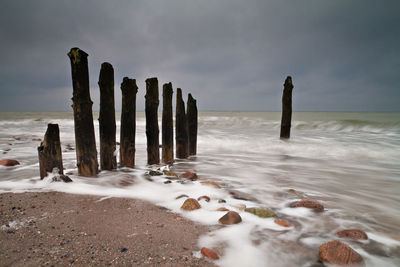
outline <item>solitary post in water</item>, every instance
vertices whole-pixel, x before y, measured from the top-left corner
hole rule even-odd
[[[292,114],[292,91],[293,87],[292,80],[291,76],[287,76],[286,80],[285,80],[283,93],[282,100],[282,114],[281,125],[280,138],[283,139],[289,139],[290,137],[291,122]]]
[[[72,48],[68,54],[70,59],[72,76],[73,92],[72,105],[74,113],[74,118],[75,138],[78,174],[82,176],[96,176],[98,172],[98,166],[96,145],[93,121],[92,107],[93,103],[90,98],[89,85],[88,61],[87,60],[88,54],[78,48]]]

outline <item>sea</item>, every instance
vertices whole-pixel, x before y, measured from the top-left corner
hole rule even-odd
[[[279,139],[281,112],[199,112],[197,155],[183,160],[176,160],[174,164],[167,166],[147,166],[145,126],[145,112],[137,112],[136,148],[136,168],[119,168],[115,171],[101,171],[96,179],[77,176],[73,112],[0,112],[0,159],[8,158],[17,160],[22,164],[12,167],[0,167],[0,192],[56,191],[77,194],[99,195],[99,201],[111,197],[140,198],[166,208],[200,224],[208,225],[211,231],[198,239],[199,246],[215,249],[220,255],[217,266],[317,266],[319,246],[327,241],[340,240],[362,255],[367,266],[400,266],[400,113],[346,112],[293,112],[291,138],[287,140]],[[52,182],[53,174],[40,181],[37,148],[44,136],[48,123],[59,123],[64,170],[73,181],[72,183]],[[290,222],[293,226],[285,227],[276,224],[273,218],[260,218],[243,210],[243,206],[272,209],[281,218]],[[158,169],[172,171],[179,174],[189,170],[197,173],[199,181],[170,180],[165,175],[151,176],[147,172]],[[225,213],[216,210],[222,207],[236,211],[242,216],[242,223],[223,227],[218,221]],[[205,195],[212,199],[209,203],[203,199],[199,201],[202,208],[194,211],[184,211],[180,208],[185,198],[176,198],[183,194],[195,198]],[[335,233],[344,229],[359,229],[367,232],[368,240],[360,241],[339,238]],[[316,200],[325,206],[324,212],[318,213],[306,208],[290,208],[291,204],[302,199]],[[97,146],[99,152],[98,113],[94,112],[94,118]],[[117,141],[119,141],[120,113],[117,113]],[[203,184],[204,179],[214,181],[219,187]],[[193,256],[200,257],[200,251],[193,251]]]

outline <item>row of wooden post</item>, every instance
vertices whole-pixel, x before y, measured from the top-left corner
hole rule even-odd
[[[96,176],[98,172],[98,164],[92,112],[92,102],[90,98],[87,54],[78,48],[72,48],[68,54],[71,64],[73,91],[73,104],[78,174],[82,176]],[[111,170],[117,168],[116,149],[116,133],[114,87],[114,71],[111,63],[102,63],[98,83],[100,90],[100,110],[99,117],[100,139],[100,170]],[[121,85],[122,99],[120,140],[120,166],[135,167],[136,102],[136,96],[138,89],[135,79],[125,77]],[[176,158],[185,159],[192,155],[196,155],[198,118],[196,100],[189,93],[186,113],[182,95],[182,89],[178,88],[176,101]],[[145,109],[147,146],[147,161],[149,165],[160,163],[160,153],[158,117],[159,95],[158,82],[157,78],[148,78],[146,82]],[[44,140],[38,149],[39,153],[40,171],[41,179],[56,166],[59,170],[59,174],[63,174],[61,151],[59,136],[59,129],[57,124],[49,124]],[[173,146],[173,118],[172,99],[173,91],[171,82],[163,85],[162,139],[162,163],[169,164],[174,163]]]

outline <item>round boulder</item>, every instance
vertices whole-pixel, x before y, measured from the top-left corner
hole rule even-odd
[[[321,245],[319,249],[319,256],[322,261],[332,264],[339,265],[348,265],[365,266],[364,260],[361,255],[360,255],[355,251],[347,245],[342,242],[337,240],[332,240],[334,241],[327,242]]]
[[[291,205],[291,208],[303,207],[307,208],[312,209],[316,212],[323,212],[324,210],[324,206],[318,202],[314,200],[302,200],[297,202],[296,202]]]
[[[235,224],[240,223],[242,220],[241,216],[236,212],[234,211],[229,211],[223,216],[219,219],[219,222],[226,225]]]
[[[190,198],[188,198],[188,200],[187,198],[181,207],[181,209],[185,210],[190,211],[198,209],[202,208],[201,207],[201,206],[196,199]]]
[[[356,229],[344,229],[346,230],[342,230],[336,233],[336,235],[342,238],[348,238],[356,240],[367,240],[368,238],[367,234],[364,231]]]
[[[10,159],[3,159],[1,160],[0,161],[0,165],[3,166],[13,166],[21,164],[16,160]]]

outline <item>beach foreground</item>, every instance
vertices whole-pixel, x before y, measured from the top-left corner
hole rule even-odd
[[[31,193],[8,193],[0,194],[0,222],[1,226],[0,237],[0,252],[1,266],[41,266],[45,265],[64,266],[70,265],[87,266],[215,266],[208,261],[192,256],[193,252],[201,250],[197,245],[198,236],[207,232],[207,228],[189,221],[174,213],[144,201],[135,199],[113,198],[102,198],[98,196],[77,195],[54,192]]]

